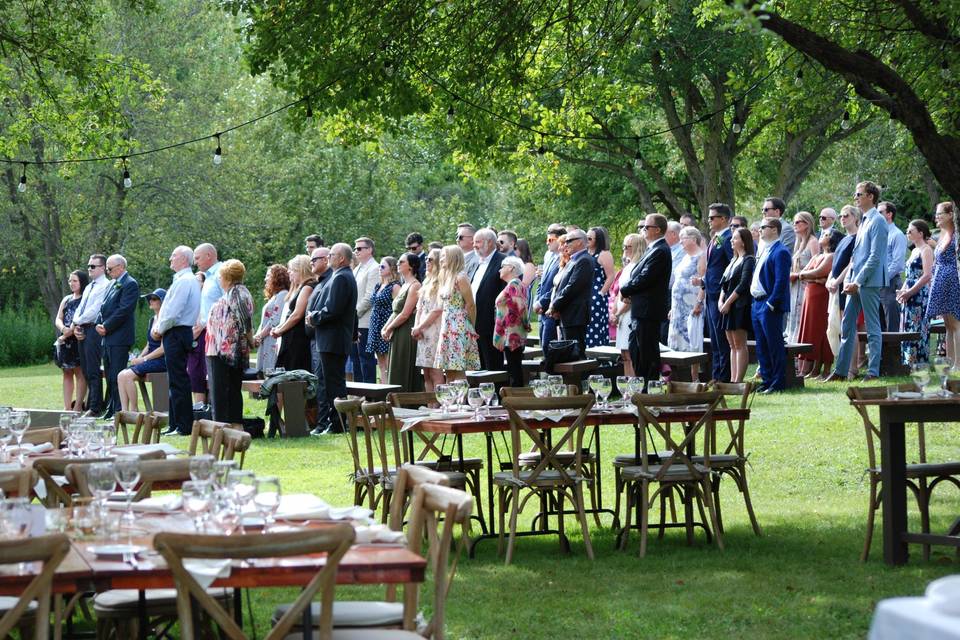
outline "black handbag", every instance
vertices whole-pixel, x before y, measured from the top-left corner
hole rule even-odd
[[[574,361],[581,359],[579,344],[576,340],[552,340],[547,345],[543,360],[545,371],[550,374],[554,373],[553,369],[557,364]]]

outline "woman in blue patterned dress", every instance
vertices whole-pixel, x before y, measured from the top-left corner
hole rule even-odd
[[[910,222],[907,232],[907,237],[914,247],[907,264],[906,280],[897,294],[897,302],[902,305],[902,331],[920,333],[919,341],[905,341],[901,343],[901,352],[903,365],[929,362],[929,319],[926,314],[929,297],[929,283],[932,277],[932,269],[934,260],[933,251],[926,241],[930,238],[930,229],[926,222],[918,219]]]
[[[587,250],[596,261],[594,274],[593,289],[585,342],[587,348],[599,346],[607,346],[610,340],[609,313],[607,302],[607,295],[615,277],[614,260],[609,248],[608,232],[602,227],[591,227],[587,233]]]
[[[393,301],[401,289],[397,267],[397,259],[391,256],[387,256],[381,259],[379,269],[380,281],[375,288],[371,298],[372,305],[368,341],[366,347],[366,352],[376,354],[381,383],[386,383],[388,376],[390,343],[382,338],[381,332],[392,313]]]
[[[935,252],[935,262],[930,290],[930,296],[926,314],[928,319],[942,316],[946,330],[946,355],[952,366],[957,368],[960,351],[960,280],[958,278],[957,254],[954,221],[954,202],[943,202],[937,205],[936,216],[937,225],[942,230]]]
[[[699,285],[693,285],[690,279],[696,276],[702,277],[706,270],[706,252],[701,249],[701,234],[695,227],[689,226],[682,229],[679,234],[681,244],[685,254],[674,272],[668,338],[668,346],[675,351],[688,352],[703,352],[703,317],[704,303],[701,297],[703,290]],[[696,379],[699,371],[691,368],[692,376]]]

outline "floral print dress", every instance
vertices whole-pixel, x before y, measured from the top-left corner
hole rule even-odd
[[[389,319],[392,312],[393,300],[393,287],[399,285],[400,281],[393,281],[385,285],[378,283],[371,297],[372,307],[366,349],[366,353],[386,354],[390,348],[390,343],[384,340],[380,334]]]
[[[441,291],[440,298],[443,310],[438,346],[434,368],[453,371],[480,370],[479,350],[477,344],[478,335],[466,312],[464,299],[455,285],[452,291]]]
[[[495,320],[493,340],[493,345],[499,349],[504,348],[512,351],[525,348],[526,337],[531,328],[528,320],[527,307],[527,292],[520,279],[514,278],[506,286],[497,297],[495,307]]]

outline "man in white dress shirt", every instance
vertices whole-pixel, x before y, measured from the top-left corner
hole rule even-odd
[[[375,242],[370,237],[360,237],[355,240],[353,248],[354,255],[358,263],[353,271],[358,291],[356,309],[358,321],[358,340],[353,344],[351,354],[353,378],[356,382],[375,383],[377,364],[374,355],[366,351],[372,307],[371,299],[379,279],[379,262],[374,258]]]
[[[98,416],[103,413],[104,403],[101,379],[102,336],[95,329],[95,323],[98,316],[109,286],[106,274],[106,256],[99,254],[90,255],[87,267],[90,281],[83,293],[80,304],[73,318],[72,326],[79,342],[80,349],[81,369],[86,380],[88,391],[85,408]]]

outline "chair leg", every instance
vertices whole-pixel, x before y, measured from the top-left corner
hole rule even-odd
[[[707,502],[707,506],[715,533],[716,544],[720,550],[724,550],[722,534],[718,527],[716,508],[713,502],[712,495],[712,488],[708,475],[701,482],[703,490],[703,499]]]
[[[623,488],[620,476],[620,468],[614,465],[614,481],[615,493],[614,516],[614,520],[613,525],[614,529],[618,529],[620,522],[621,492]]]
[[[564,514],[563,516],[565,498],[563,490],[561,489],[557,491],[557,510],[558,526],[559,540],[562,552],[569,553],[571,550],[568,542],[566,538],[564,523]]]
[[[504,554],[505,516],[505,511],[506,507],[505,500],[505,487],[497,487],[498,499],[498,520],[499,524],[498,531],[498,555],[501,556]]]
[[[392,499],[392,489],[388,489],[384,488],[381,493],[382,507],[382,518],[381,522],[384,524],[388,523],[390,506]]]
[[[861,556],[861,562],[865,562],[868,558],[875,526],[875,515],[879,502],[878,482],[875,478],[871,476],[870,481],[870,490],[868,510],[866,532],[864,546]]]
[[[717,517],[717,531],[721,533],[724,532],[720,499],[720,480],[723,474],[716,474],[711,485],[713,494],[713,502],[715,506]],[[702,511],[702,505],[701,507],[701,513]]]
[[[762,536],[762,531],[755,515],[746,475],[746,465],[742,464],[738,466],[738,470],[740,489],[743,495],[745,504],[755,535]]]
[[[639,555],[641,558],[645,557],[648,536],[649,504],[649,482],[645,479],[641,481],[640,490],[640,548]]]
[[[671,505],[673,504],[672,497],[672,490],[667,487],[662,487],[659,498],[660,498],[660,527],[658,533],[658,539],[663,539],[665,535],[666,526],[667,500],[668,494],[671,500]],[[676,519],[674,515],[674,522]]]
[[[584,504],[584,497],[581,484],[574,485],[574,496],[579,519],[588,559],[594,560],[594,555],[591,541],[589,535],[589,529],[585,513]]]
[[[589,464],[589,483],[591,502],[591,508],[596,526],[598,528],[602,527],[598,508],[599,500],[598,486],[599,470],[595,464]]]
[[[619,549],[622,551],[626,549],[632,522],[633,500],[632,493],[635,488],[633,483],[625,482],[619,482],[625,494],[625,513],[624,524],[620,534]]]
[[[508,566],[511,562],[515,545],[517,521],[519,506],[519,488],[515,487],[511,487],[511,508],[509,537],[508,539],[505,563]]]
[[[917,496],[918,506],[920,514],[921,526],[921,532],[926,534],[930,532],[929,513],[929,500],[930,496],[925,482],[921,482]],[[927,544],[921,544],[922,553],[922,557],[925,562],[930,560],[931,545]]]
[[[474,498],[474,502],[477,509],[477,516],[479,519],[481,525],[482,533],[486,535],[487,531],[486,522],[483,511],[483,503],[480,494],[478,478],[469,473],[467,475],[468,483],[470,483],[470,491]]]

